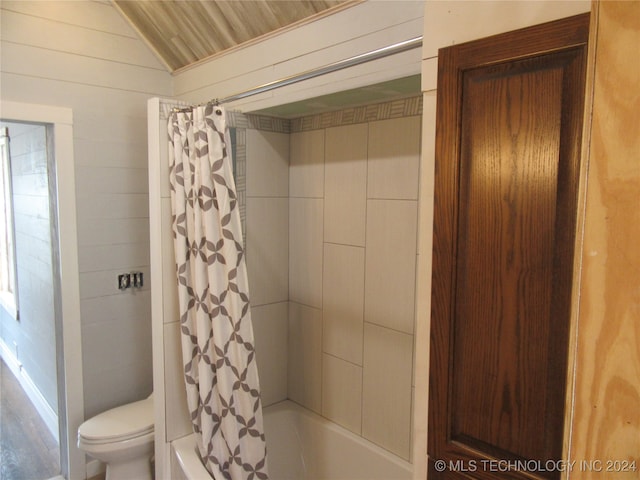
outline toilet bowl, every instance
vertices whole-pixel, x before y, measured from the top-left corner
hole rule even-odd
[[[146,399],[111,409],[100,414],[84,422],[78,429],[78,447],[86,453],[106,464],[106,480],[152,480],[151,458],[154,452],[154,423],[153,400],[151,396]]]

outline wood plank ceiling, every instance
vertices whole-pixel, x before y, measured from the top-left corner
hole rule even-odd
[[[267,35],[272,32],[332,11],[348,4],[358,3],[351,0],[160,0],[112,0],[115,6],[155,52],[171,73],[211,56]]]

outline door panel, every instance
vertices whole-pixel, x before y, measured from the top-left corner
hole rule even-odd
[[[562,458],[563,427],[571,285],[588,24],[588,14],[440,50],[437,121],[429,423],[429,453],[432,478],[518,478],[522,472],[540,478],[559,478],[559,471],[534,467]],[[516,467],[507,472],[491,468],[497,460]],[[443,459],[447,468],[438,473],[434,461]]]

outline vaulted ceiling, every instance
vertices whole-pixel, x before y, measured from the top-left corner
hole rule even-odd
[[[263,37],[270,33],[314,18],[357,2],[352,0],[112,0],[116,7],[162,60],[169,71],[173,72],[224,51]]]

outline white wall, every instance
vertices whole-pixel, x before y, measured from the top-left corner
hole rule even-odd
[[[116,289],[116,274],[141,269],[149,279],[148,187],[147,180],[146,100],[153,95],[171,95],[172,83],[170,75],[108,2],[40,2],[3,0],[0,6],[1,22],[1,60],[0,95],[3,100],[68,107],[73,110],[81,308],[85,413],[87,417],[113,406],[143,397],[152,391],[149,282],[142,291],[121,293]]]
[[[273,81],[422,35],[424,1],[368,1],[340,11],[299,28],[293,29],[242,49],[218,56],[204,63],[177,73],[174,78],[174,94],[182,100],[194,103],[207,101],[214,98],[222,98]],[[420,48],[403,53],[258,95],[228,104],[232,108],[247,112],[326,94],[364,86],[420,73]]]

